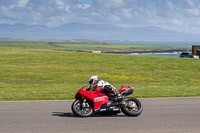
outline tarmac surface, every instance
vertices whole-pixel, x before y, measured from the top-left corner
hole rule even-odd
[[[133,133],[131,132],[138,133],[200,133],[200,97],[190,97],[188,98],[145,98],[139,99],[143,105],[143,112],[140,116],[136,117],[128,117],[121,113],[116,116],[96,115],[91,117],[83,118],[76,117],[72,112],[71,109],[72,100],[38,101],[19,101],[11,102],[13,101],[0,102],[0,133],[104,133]]]

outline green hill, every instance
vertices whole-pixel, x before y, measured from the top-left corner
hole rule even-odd
[[[102,79],[109,82],[119,89],[121,85],[127,84],[135,86],[135,90],[134,97],[165,97],[200,96],[200,73],[199,68],[200,64],[200,60],[196,59],[188,59],[164,57],[143,56],[129,55],[105,54],[99,54],[74,52],[43,50],[36,50],[12,48],[4,48],[0,47],[0,100],[20,100],[63,99],[73,99],[76,92],[79,88],[88,83],[89,76],[97,75]]]

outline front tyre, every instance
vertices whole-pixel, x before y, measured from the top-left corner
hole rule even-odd
[[[128,97],[130,98],[126,98],[123,100],[127,103],[125,107],[124,105],[121,109],[124,114],[128,116],[131,116],[136,117],[140,115],[142,113],[143,109],[141,102],[137,99],[136,98]]]
[[[79,100],[75,100],[72,104],[71,108],[73,113],[77,116],[82,117],[87,117],[92,115],[93,111],[93,110],[87,101],[85,102],[84,103],[83,99],[77,99]]]

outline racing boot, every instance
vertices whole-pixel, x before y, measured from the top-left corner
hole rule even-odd
[[[116,94],[115,92],[115,101],[119,102],[119,100],[120,102],[123,98],[121,94],[117,92]]]

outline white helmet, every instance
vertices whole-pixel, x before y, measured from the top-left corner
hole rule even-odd
[[[91,76],[89,79],[89,84],[94,84],[98,82],[99,81],[99,77],[97,76]]]

